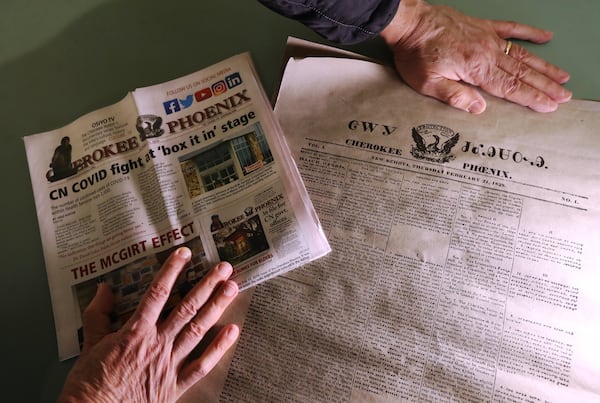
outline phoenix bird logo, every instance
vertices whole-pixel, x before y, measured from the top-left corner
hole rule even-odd
[[[162,118],[156,115],[139,115],[136,121],[136,128],[140,136],[141,141],[144,141],[148,138],[152,138],[159,137],[165,132],[161,128],[162,122]]]
[[[415,158],[433,162],[444,163],[451,161],[455,158],[451,153],[452,148],[456,145],[459,139],[459,134],[444,126],[432,124],[425,124],[412,128],[412,136],[415,143],[411,149],[411,153]]]

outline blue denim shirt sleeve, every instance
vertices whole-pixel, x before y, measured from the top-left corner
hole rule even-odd
[[[397,10],[400,0],[258,0],[265,6],[282,15],[297,20],[328,40],[341,44],[352,44],[367,40],[379,34],[391,21]]]

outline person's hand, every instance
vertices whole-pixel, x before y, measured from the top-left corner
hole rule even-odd
[[[486,20],[467,16],[449,7],[431,5],[422,0],[401,0],[396,16],[381,34],[393,53],[396,68],[401,77],[416,91],[440,100],[454,107],[474,113],[482,113],[486,107],[485,100],[473,86],[479,87],[491,94],[530,108],[539,112],[548,112],[556,110],[559,104],[571,99],[572,93],[560,85],[569,80],[568,73],[529,52],[522,47],[506,39],[511,38],[539,43],[545,43],[551,39],[553,33],[515,22]]]
[[[83,314],[84,343],[80,357],[67,377],[59,401],[162,402],[174,401],[211,370],[235,341],[239,333],[238,326],[231,324],[223,327],[198,358],[190,359],[189,355],[219,318],[238,292],[236,283],[228,279],[232,272],[231,264],[221,262],[200,282],[191,290],[163,321],[158,319],[178,275],[190,259],[191,255],[189,248],[181,247],[171,254],[155,278],[130,320],[118,332],[111,332],[109,314],[112,309],[112,294],[109,286],[101,283],[95,296]]]

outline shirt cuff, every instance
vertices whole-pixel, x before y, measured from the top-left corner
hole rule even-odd
[[[377,35],[390,23],[398,8],[400,0],[265,0],[258,0],[265,6],[282,15],[299,21],[326,39],[339,44],[353,44],[365,41]]]

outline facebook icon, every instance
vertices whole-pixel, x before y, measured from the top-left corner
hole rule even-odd
[[[175,112],[179,112],[181,109],[179,103],[177,99],[173,99],[162,103],[164,107],[164,108],[167,115]]]

